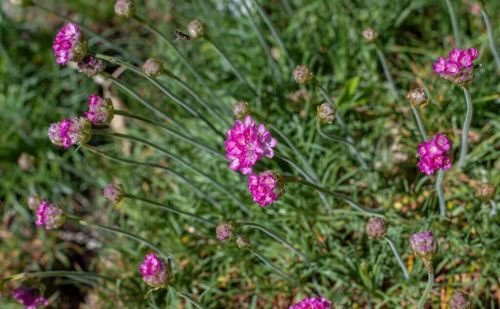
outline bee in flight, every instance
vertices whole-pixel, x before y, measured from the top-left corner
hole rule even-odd
[[[174,34],[176,40],[179,40],[188,41],[192,38],[190,36],[180,31],[176,30]]]

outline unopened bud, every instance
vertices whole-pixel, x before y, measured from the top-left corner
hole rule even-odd
[[[313,74],[310,70],[306,65],[299,65],[294,69],[293,73],[293,77],[296,82],[300,84],[305,84],[312,80],[313,78]]]
[[[317,121],[320,123],[325,123],[332,124],[336,116],[336,107],[329,103],[323,103],[317,107]]]
[[[110,201],[114,204],[118,204],[119,203],[123,200],[124,196],[124,189],[122,185],[120,184],[108,184],[103,190],[103,194],[106,199]]]
[[[196,19],[189,23],[187,29],[189,34],[192,39],[195,39],[201,37],[205,34],[205,27],[203,23],[200,20]]]
[[[373,28],[369,27],[362,32],[362,34],[363,38],[368,42],[372,42],[377,38],[378,34]]]
[[[246,117],[246,116],[250,114],[250,107],[247,101],[238,101],[234,103],[233,108],[233,112],[237,119],[242,119]]]
[[[457,290],[458,291],[455,291],[450,299],[449,304],[451,309],[466,309],[470,308],[471,304],[468,295],[462,292]]]
[[[24,171],[28,171],[32,169],[34,164],[35,158],[35,157],[27,153],[24,153],[23,151],[19,157],[17,162],[20,169]]]
[[[423,231],[425,232],[420,232],[412,235],[410,239],[410,243],[415,255],[423,259],[429,260],[437,253],[438,249],[438,244],[431,231]]]
[[[232,223],[230,222],[222,222],[221,224],[220,222],[216,228],[216,236],[219,241],[225,242],[231,239],[232,239],[234,231],[234,227]]]
[[[414,107],[418,107],[426,105],[428,102],[428,97],[424,89],[420,88],[413,88],[407,93],[406,97],[410,104]]]
[[[37,194],[33,194],[29,196],[27,201],[28,207],[32,210],[36,210],[41,201],[41,199]]]
[[[481,13],[481,5],[479,3],[475,2],[476,3],[472,3],[469,8],[471,14],[476,15],[474,16],[479,16]]]
[[[38,226],[42,226],[48,230],[52,229],[56,229],[60,227],[65,223],[66,219],[66,212],[54,204],[42,200],[39,204],[37,210],[35,211],[35,215],[36,219],[35,224]]]
[[[476,197],[480,198],[484,200],[488,200],[492,199],[495,194],[496,189],[495,188],[492,183],[482,183],[477,189],[476,193]]]
[[[135,8],[134,4],[132,0],[117,0],[114,7],[115,13],[117,15],[122,17],[129,18],[133,16],[135,12]]]
[[[236,240],[237,245],[240,249],[247,248],[251,247],[251,243],[249,239],[245,236],[243,235],[239,235]]]
[[[370,239],[381,239],[385,237],[387,232],[387,228],[386,223],[384,219],[379,217],[371,217],[366,225],[365,229],[367,234]]]
[[[104,70],[105,67],[103,61],[100,59],[95,58],[94,56],[88,55],[83,58],[83,60],[78,63],[78,71],[85,74],[90,77],[94,77],[95,76]]]
[[[152,58],[146,60],[142,67],[144,72],[144,73],[150,77],[156,77],[163,73],[163,64],[159,60]]]

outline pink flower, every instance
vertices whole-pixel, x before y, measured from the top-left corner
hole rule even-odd
[[[12,297],[19,303],[25,306],[26,309],[35,309],[40,306],[47,306],[49,301],[39,294],[38,290],[30,288],[24,287],[18,287],[12,291]]]
[[[440,56],[436,61],[433,66],[434,72],[440,74],[441,77],[451,81],[455,84],[462,86],[472,80],[473,74],[473,62],[478,56],[478,52],[475,48],[471,48],[464,50],[453,48],[449,53],[447,58]]]
[[[76,24],[69,23],[62,27],[57,34],[53,43],[53,51],[56,58],[56,63],[63,65],[67,64],[69,61],[73,61],[78,62],[82,60],[86,54],[87,50],[87,42]]]
[[[433,174],[436,170],[441,169],[445,170],[450,169],[452,165],[450,155],[449,157],[448,152],[451,148],[451,144],[445,134],[438,133],[431,139],[423,142],[419,144],[417,152],[420,160],[417,165],[421,172],[427,175]]]
[[[256,162],[265,156],[271,159],[274,155],[273,149],[277,144],[277,142],[265,128],[263,124],[257,125],[251,116],[246,116],[243,122],[239,120],[236,121],[233,127],[227,133],[227,139],[224,143],[226,151],[226,157],[230,162],[229,167],[235,171],[239,171],[243,174],[247,174],[251,173]]]
[[[478,53],[477,49],[473,48],[469,48],[468,47],[467,52],[471,57],[473,61],[474,60],[478,58]]]
[[[424,258],[431,258],[438,250],[438,244],[432,232],[430,231],[424,231],[417,233],[413,234],[410,238],[410,244],[416,256]]]
[[[459,71],[459,64],[453,61],[449,60],[446,63],[445,69],[445,73],[451,75],[456,75]]]
[[[148,253],[144,258],[143,263],[139,267],[139,271],[143,278],[144,282],[153,287],[158,288],[168,284],[171,279],[172,274],[170,264],[166,264],[164,260],[159,257],[154,253]]]
[[[248,188],[252,195],[253,201],[263,207],[267,206],[275,202],[284,192],[284,187],[279,175],[272,171],[266,171],[258,175],[254,174],[249,175],[248,180]]]
[[[65,119],[57,123],[52,123],[48,130],[48,136],[53,144],[67,148],[74,144],[83,144],[87,142],[90,138],[91,133],[89,128],[91,127],[90,123],[86,118],[80,117],[76,117],[69,119]]]
[[[216,236],[218,240],[224,242],[230,240],[233,236],[235,228],[231,222],[222,222],[217,225],[216,230]]]
[[[93,94],[88,97],[88,102],[89,110],[86,114],[88,120],[92,123],[96,125],[106,125],[110,123],[114,115],[114,111],[112,103],[110,99],[104,99],[94,94]]]
[[[35,224],[38,226],[42,226],[46,229],[56,229],[60,227],[65,223],[66,219],[66,215],[64,211],[55,205],[43,200],[39,204],[37,209],[35,212],[35,218],[36,216]]]
[[[442,56],[437,59],[437,60],[434,64],[434,71],[437,73],[443,73],[445,71],[446,63],[446,59]]]
[[[328,300],[322,297],[321,298],[317,297],[319,298],[308,298],[304,299],[298,303],[295,304],[289,307],[289,309],[330,309],[331,307],[331,302]]]
[[[462,55],[462,51],[459,49],[455,48],[450,51],[448,56],[448,60],[455,62],[458,62],[458,60],[461,56]]]

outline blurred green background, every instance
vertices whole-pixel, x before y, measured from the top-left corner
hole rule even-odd
[[[419,135],[405,93],[416,84],[426,88],[431,102],[420,111],[429,133],[444,132],[453,140],[456,158],[465,106],[462,90],[432,73],[432,61],[449,51],[455,44],[446,2],[426,0],[407,1],[279,0],[257,1],[276,28],[288,51],[288,56],[273,37],[253,0],[245,0],[136,1],[137,13],[160,30],[172,44],[167,44],[136,21],[115,17],[112,1],[34,1],[57,12],[58,16],[36,7],[20,8],[2,0],[0,15],[0,196],[0,272],[4,278],[23,271],[78,270],[96,272],[117,279],[113,282],[76,278],[48,278],[42,280],[53,308],[192,308],[169,290],[148,293],[136,269],[148,249],[130,240],[69,223],[56,232],[36,229],[27,199],[35,193],[90,221],[118,227],[144,237],[173,255],[177,263],[174,285],[209,308],[286,308],[300,297],[322,295],[334,302],[334,308],[412,308],[425,287],[426,275],[421,261],[415,260],[408,245],[409,234],[431,228],[439,238],[440,250],[434,261],[437,279],[429,302],[432,308],[445,308],[450,294],[457,288],[468,292],[477,308],[498,308],[500,304],[499,270],[500,252],[499,217],[495,197],[483,202],[475,195],[482,182],[499,186],[500,120],[500,85],[483,18],[470,13],[471,1],[452,1],[457,17],[462,46],[479,49],[478,67],[470,88],[475,108],[470,137],[471,144],[468,163],[462,171],[455,168],[446,173],[444,187],[450,220],[439,221],[433,177],[424,177],[416,168]],[[129,166],[107,160],[76,146],[65,151],[51,144],[45,134],[50,123],[85,112],[87,96],[92,93],[113,97],[114,106],[160,121],[125,91],[98,78],[90,79],[70,66],[62,67],[56,64],[50,47],[57,31],[64,23],[62,15],[85,27],[91,52],[115,56],[138,65],[154,56],[220,111],[225,123],[206,115],[223,132],[232,124],[231,104],[238,100],[248,101],[253,112],[286,134],[300,155],[280,136],[278,149],[304,166],[311,165],[324,187],[345,193],[366,206],[383,209],[389,221],[389,231],[412,275],[406,283],[386,243],[369,240],[363,231],[367,219],[339,201],[328,200],[335,211],[329,213],[315,192],[297,185],[288,185],[286,194],[275,204],[264,209],[253,203],[246,187],[246,179],[228,169],[227,163],[197,149],[156,128],[116,116],[111,129],[136,135],[169,149],[232,190],[252,212],[244,214],[226,194],[214,188],[211,182],[144,145],[94,135],[90,143],[109,154],[165,165],[181,173],[217,203],[211,205],[178,177],[150,168]],[[122,183],[127,192],[170,204],[217,222],[224,220],[257,222],[284,237],[312,259],[309,265],[266,235],[250,229],[243,230],[257,250],[290,275],[300,279],[298,284],[286,281],[253,256],[232,244],[222,245],[216,241],[214,229],[187,218],[158,211],[130,199],[115,207],[104,200],[100,190],[111,181]],[[371,170],[365,173],[343,145],[324,140],[316,132],[316,106],[324,102],[316,87],[296,85],[291,76],[294,64],[307,64],[334,99]],[[181,123],[195,136],[223,153],[222,140],[139,76],[110,65],[106,69]],[[195,17],[203,21],[212,40],[220,46],[242,74],[256,86],[257,95],[242,84],[207,40],[178,41],[174,37],[174,30],[186,31],[186,25]],[[500,1],[484,1],[483,7],[491,19],[494,39],[500,43]],[[390,92],[377,54],[376,48],[384,52],[399,94]],[[196,101],[174,81],[162,76],[161,81],[180,98],[195,105]],[[278,160],[263,160],[259,169],[272,168],[289,174],[297,171]],[[379,34],[375,44],[365,42],[361,34],[366,27],[373,27]],[[0,303],[3,308],[18,308],[5,287]],[[196,73],[184,65],[172,45],[186,58]],[[335,124],[324,129],[330,132],[341,133]]]

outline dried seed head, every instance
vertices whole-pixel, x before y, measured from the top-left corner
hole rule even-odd
[[[476,195],[477,197],[482,199],[485,200],[490,200],[495,194],[495,192],[496,190],[494,185],[490,183],[483,183],[477,188]]]
[[[201,37],[205,34],[205,26],[200,20],[196,19],[189,23],[187,28],[188,32],[192,39],[195,39]]]
[[[225,242],[231,239],[232,239],[234,232],[234,225],[230,222],[220,222],[216,228],[216,236],[219,241]]]
[[[115,9],[115,14],[121,17],[129,18],[132,17],[135,13],[135,6],[132,0],[118,0],[115,2],[114,11]]]
[[[106,199],[110,201],[114,204],[118,204],[119,203],[123,200],[124,196],[124,189],[122,185],[120,184],[108,184],[103,190],[103,194]]]
[[[456,290],[451,297],[449,303],[451,309],[466,309],[470,308],[471,304],[468,295],[460,291]]]
[[[422,88],[413,88],[407,93],[406,97],[410,104],[414,107],[418,107],[426,105],[428,102],[428,97],[424,89]]]
[[[294,69],[293,73],[293,77],[295,81],[299,84],[305,84],[309,82],[314,78],[313,74],[310,70],[306,65],[299,65]]]
[[[317,107],[317,121],[320,123],[325,123],[332,124],[336,116],[336,107],[329,103],[323,103]]]
[[[250,107],[247,101],[238,101],[233,104],[233,112],[237,119],[242,119],[246,117],[246,116],[250,114]]]
[[[377,38],[378,34],[373,28],[369,27],[362,32],[362,34],[363,38],[368,42],[372,42]]]
[[[239,235],[236,240],[237,245],[240,249],[247,248],[251,247],[251,243],[249,239],[245,236],[243,235]]]
[[[163,73],[163,64],[159,60],[152,58],[148,58],[142,67],[145,74],[149,76],[154,78],[158,76]]]
[[[20,169],[24,171],[28,171],[32,169],[35,161],[35,157],[27,153],[23,152],[18,158],[17,162]]]
[[[387,228],[386,223],[384,219],[379,217],[371,217],[366,225],[365,229],[367,234],[370,239],[381,239],[386,236],[387,230]]]

